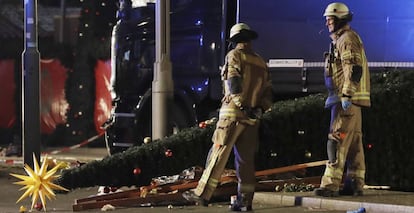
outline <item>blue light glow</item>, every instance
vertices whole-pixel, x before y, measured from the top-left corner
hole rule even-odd
[[[199,45],[202,46],[203,46],[203,36],[201,34],[199,41]]]
[[[204,23],[200,20],[197,20],[195,23],[196,26],[199,26],[203,24]]]

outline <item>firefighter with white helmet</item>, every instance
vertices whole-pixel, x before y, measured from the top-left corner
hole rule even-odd
[[[231,152],[233,150],[237,178],[238,180],[238,192],[237,197],[231,206],[231,211],[252,211],[252,202],[256,184],[255,171],[255,151],[258,144],[259,136],[258,129],[259,123],[258,119],[265,110],[269,109],[272,103],[272,90],[269,72],[265,61],[256,53],[253,50],[251,41],[258,37],[257,33],[244,23],[238,23],[233,26],[230,31],[229,40],[235,47],[227,53],[221,74],[224,88],[224,95],[219,113],[219,117],[212,139],[213,144],[210,151],[203,174],[199,181],[197,188],[193,191],[188,191],[182,195],[189,200],[201,200],[204,202],[210,200],[224,170]]]
[[[231,29],[230,30],[229,40],[232,42],[237,43],[239,43],[239,41],[243,41],[252,40],[256,39],[258,36],[256,32],[250,29],[250,28],[247,24],[243,23],[240,23],[233,25]]]
[[[370,75],[369,71],[363,43],[359,35],[349,25],[353,15],[345,4],[338,2],[328,4],[323,15],[326,19],[326,25],[329,31],[332,40],[329,53],[325,55],[326,66],[325,73],[325,83],[328,90],[328,97],[325,103],[325,107],[331,110],[331,115],[330,130],[328,136],[327,147],[328,161],[321,181],[320,188],[315,189],[315,194],[319,196],[358,195],[362,195],[365,182],[365,160],[362,139],[362,122],[361,107],[370,107]],[[344,183],[344,187],[340,190],[345,164],[347,167]]]
[[[325,17],[330,17],[334,19],[335,19],[335,21],[333,25],[327,25],[329,30],[331,33],[336,31],[346,25],[350,22],[352,21],[353,14],[349,10],[349,9],[344,3],[336,2],[328,5],[323,15]]]
[[[323,16],[327,17],[328,16],[334,16],[339,19],[345,19],[349,21],[353,20],[352,19],[352,13],[350,12],[348,7],[344,3],[336,2],[328,5],[327,8],[326,8]]]

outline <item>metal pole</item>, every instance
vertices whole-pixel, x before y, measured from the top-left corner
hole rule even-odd
[[[22,54],[22,121],[23,159],[24,163],[30,166],[34,166],[33,155],[34,153],[39,163],[40,155],[40,100],[40,80],[39,76],[40,66],[40,54],[38,50],[37,13],[37,0],[24,0],[24,15],[25,19],[24,21],[25,25],[24,32],[24,50]]]
[[[65,0],[61,0],[60,3],[60,9],[61,19],[58,21],[60,21],[59,36],[59,43],[63,43],[64,41],[64,33],[65,25],[66,9]]]
[[[237,9],[236,14],[236,23],[239,23],[240,21],[240,0],[237,0],[236,3],[236,9],[237,7],[236,11]]]
[[[173,84],[170,57],[170,18],[169,14],[170,2],[169,0],[157,0],[156,3],[156,60],[154,64],[154,78],[152,84],[152,136],[153,140],[165,137],[168,133],[168,106],[171,106],[173,97]]]

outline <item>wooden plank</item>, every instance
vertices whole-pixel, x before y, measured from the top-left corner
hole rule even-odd
[[[164,193],[173,191],[177,190],[178,191],[186,191],[190,189],[195,188],[198,184],[198,180],[193,180],[191,181],[178,184],[167,185],[165,186],[159,187],[159,189],[157,189],[157,192],[162,192]]]
[[[77,199],[76,198],[75,203],[81,203],[92,202],[102,200],[108,200],[121,198],[139,196],[140,194],[140,189],[132,189],[130,190],[129,190],[117,192],[105,194],[92,196],[85,198]]]
[[[256,177],[272,175],[277,174],[294,171],[298,170],[303,169],[320,166],[325,165],[326,165],[327,160],[323,160],[319,161],[311,162],[301,164],[297,164],[295,165],[282,167],[271,169],[259,171],[258,170],[255,174]]]
[[[93,196],[75,200],[75,204],[73,206],[73,211],[79,211],[88,209],[101,208],[106,204],[110,204],[114,206],[139,206],[140,204],[151,203],[156,203],[161,201],[172,202],[178,200],[184,201],[181,195],[181,192],[197,187],[198,180],[191,180],[160,186],[154,185],[144,186],[139,189],[135,189],[102,195]],[[320,166],[326,164],[326,160],[318,161],[271,169],[259,171],[255,173],[256,178],[260,178],[266,176],[301,170],[312,167]],[[238,179],[234,176],[224,176],[220,179],[221,184],[217,189],[214,196],[229,196],[235,193],[237,188],[235,184]],[[300,181],[308,181],[320,182],[320,177],[312,177],[307,179],[286,180],[280,181],[282,182],[264,183],[258,184],[257,190],[271,189],[274,190],[277,184],[283,185],[286,183],[294,183]],[[148,193],[153,189],[157,189],[157,194]]]
[[[157,186],[155,185],[140,187],[140,189],[134,189],[123,191],[106,194],[100,195],[91,196],[86,198],[76,199],[75,202],[77,204],[99,201],[103,200],[107,200],[123,198],[136,197],[140,197],[143,190],[149,191],[147,192],[150,196],[149,192],[153,189],[157,189],[157,193],[166,193],[174,191],[185,191],[196,187],[198,183],[198,180],[191,180],[193,181],[184,182],[176,184],[170,184],[162,186]]]
[[[171,203],[176,202],[186,202],[186,200],[182,197],[182,193],[173,193],[171,194],[158,194],[154,196],[140,197],[133,197],[123,198],[108,200],[102,200],[94,202],[79,203],[72,205],[73,211],[80,211],[94,209],[102,208],[104,205],[109,204],[115,207],[133,207],[140,206],[143,204],[151,203],[152,204],[161,203],[161,202],[165,204],[169,202]]]

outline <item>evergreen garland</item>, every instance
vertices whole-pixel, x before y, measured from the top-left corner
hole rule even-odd
[[[396,189],[407,191],[414,191],[414,158],[411,159],[413,143],[411,126],[414,119],[414,90],[412,86],[414,71],[392,71],[373,75],[371,81],[372,88],[371,93],[373,107],[363,110],[363,125],[367,170],[367,184],[389,185]],[[72,169],[62,171],[62,175],[58,183],[70,189],[97,185],[116,186],[149,185],[151,178],[167,175],[176,174],[192,166],[203,164],[211,144],[211,138],[214,128],[214,124],[204,129],[196,127],[190,128],[164,139],[140,146],[130,148],[125,152],[106,157],[100,161],[94,161]],[[329,122],[329,112],[323,108],[326,96],[322,93],[292,100],[281,101],[274,103],[271,111],[262,116],[261,141],[258,150],[256,168],[259,170],[306,162],[326,159],[326,141]],[[174,155],[168,158],[165,152],[169,148]],[[139,168],[142,173],[138,174],[133,173],[134,168]],[[318,175],[322,175],[322,171],[318,171]]]
[[[78,31],[78,38],[77,42],[73,69],[68,75],[66,87],[66,97],[70,107],[67,116],[67,121],[63,144],[70,145],[77,144],[97,134],[94,125],[94,119],[95,83],[95,76],[94,71],[97,60],[106,60],[110,58],[110,45],[111,27],[115,21],[116,8],[114,1],[109,1],[103,0],[99,1],[87,0],[81,0],[81,4],[82,8]]]
[[[211,139],[214,125],[210,125],[205,128],[194,127],[181,131],[177,134],[166,138],[161,141],[157,140],[150,143],[139,146],[132,147],[124,152],[115,154],[100,161],[93,161],[76,168],[69,170],[64,170],[62,176],[59,180],[59,184],[68,188],[85,187],[97,185],[114,186],[148,185],[153,177],[164,175],[174,175],[181,172],[182,168],[188,168],[194,165],[202,165],[207,155],[207,151],[211,145]],[[139,174],[134,174],[134,169],[138,169],[142,172]]]

